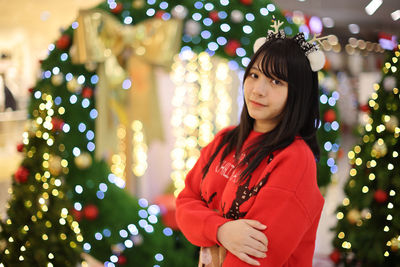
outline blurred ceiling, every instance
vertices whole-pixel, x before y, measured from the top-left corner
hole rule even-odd
[[[353,37],[370,41],[377,41],[379,31],[396,35],[400,38],[400,20],[394,21],[391,17],[391,13],[400,9],[400,0],[383,0],[383,2],[373,15],[368,15],[365,10],[365,8],[372,0],[307,0],[303,1],[295,0],[275,0],[276,5],[282,10],[292,11],[297,10],[302,11],[307,16],[329,17],[333,19],[335,24],[334,28],[324,28],[324,34],[336,34],[342,42],[347,42],[348,37]],[[353,34],[349,31],[348,24],[357,24],[361,31],[357,34]]]
[[[15,0],[11,1],[5,0],[0,0],[0,48],[6,46],[7,43],[11,45],[22,40],[29,41],[33,53],[46,53],[47,46],[60,36],[60,29],[69,27],[76,17],[77,13],[80,8],[89,8],[98,4],[102,0]]]
[[[55,40],[60,35],[60,28],[69,26],[74,20],[79,9],[93,7],[103,0],[15,0],[11,1],[5,0],[0,0],[0,48],[5,42],[12,43],[12,39],[17,39],[24,35],[24,40],[29,40],[32,51],[36,53],[40,50],[39,54],[46,53],[47,45]],[[393,21],[389,14],[400,8],[400,0],[384,0],[380,8],[371,16],[367,15],[364,8],[371,0],[307,0],[303,1],[295,0],[275,0],[275,2],[280,9],[290,11],[299,10],[308,16],[315,15],[321,17],[329,17],[333,19],[335,23],[335,27],[331,29],[325,29],[325,33],[335,33],[342,42],[351,36],[371,41],[376,41],[378,32],[385,32],[400,35],[400,20]],[[349,23],[359,24],[360,30],[360,34],[351,34],[348,28]]]

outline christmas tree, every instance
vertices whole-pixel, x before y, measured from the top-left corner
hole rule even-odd
[[[337,263],[342,263],[346,266],[399,266],[400,258],[399,246],[400,218],[398,206],[400,202],[399,194],[400,186],[399,172],[396,168],[400,167],[398,154],[399,148],[398,138],[400,133],[399,123],[400,109],[399,91],[398,86],[400,82],[399,68],[400,51],[389,52],[386,62],[383,67],[383,78],[379,84],[374,84],[374,90],[367,105],[360,108],[365,112],[366,123],[361,134],[361,142],[352,149],[348,154],[352,167],[350,171],[350,177],[344,189],[346,197],[338,208],[337,213],[338,225],[334,228],[335,236],[333,242],[335,249],[331,256],[332,260]]]
[[[197,259],[196,248],[188,243],[181,233],[160,223],[160,208],[144,199],[136,199],[123,189],[124,182],[107,160],[98,158],[95,154],[99,147],[96,137],[103,133],[96,131],[96,122],[101,121],[98,103],[101,85],[111,72],[100,71],[108,63],[91,61],[77,62],[72,59],[83,55],[74,43],[84,25],[84,19],[73,23],[54,44],[49,45],[49,56],[41,63],[42,77],[31,90],[32,96],[29,111],[29,119],[23,142],[18,148],[25,156],[20,168],[14,176],[11,198],[6,218],[0,230],[0,266],[75,266],[80,260],[80,251],[86,252],[103,262],[108,266],[195,266]],[[184,30],[178,42],[183,50],[204,51],[230,60],[230,65],[237,68],[246,67],[252,54],[252,45],[257,38],[265,35],[269,25],[275,20],[285,21],[284,29],[288,35],[295,35],[299,27],[290,18],[286,19],[273,3],[262,1],[242,0],[234,1],[222,0],[211,3],[187,1],[182,2],[151,0],[117,1],[109,0],[102,3],[95,9],[87,12],[95,21],[100,17],[105,18],[92,33],[108,39],[103,44],[95,46],[97,39],[86,38],[97,52],[105,45],[111,45],[101,54],[113,55],[113,75],[118,76],[118,70],[127,68],[126,62],[133,50],[129,47],[120,50],[120,41],[134,37],[134,43],[142,40],[143,34],[118,35],[130,27],[152,19],[156,21],[155,25],[177,19],[182,21]],[[113,89],[108,98],[123,101],[125,93],[133,87],[134,82],[124,78]],[[112,102],[116,114],[123,117],[117,108],[126,104]],[[133,121],[134,130],[139,131],[144,127],[139,121]],[[142,173],[146,168],[139,165],[133,172]],[[138,133],[136,140],[142,140],[142,134]],[[113,27],[119,31],[106,32]],[[121,130],[118,134],[124,136],[125,132]],[[110,82],[120,78],[111,77]],[[121,37],[116,42],[115,36]]]

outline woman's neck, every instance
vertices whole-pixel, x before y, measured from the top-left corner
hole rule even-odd
[[[261,123],[257,121],[254,121],[254,123],[253,130],[257,132],[265,133],[270,131],[274,129],[276,125],[277,124],[267,123]]]

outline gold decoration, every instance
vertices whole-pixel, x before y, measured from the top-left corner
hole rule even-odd
[[[74,159],[76,166],[80,169],[85,169],[89,168],[92,164],[92,158],[90,154],[86,152],[84,152],[79,155],[79,156]]]
[[[374,144],[372,148],[371,155],[372,156],[377,158],[384,157],[386,155],[387,151],[388,150],[386,145],[384,141],[380,137]]]
[[[4,250],[7,246],[7,244],[5,240],[0,240],[0,252],[3,252]]]
[[[60,175],[60,174],[62,170],[61,159],[62,161],[61,157],[55,155],[51,155],[49,161],[49,170],[52,175],[56,176]]]
[[[98,65],[94,62],[87,62],[89,63],[85,63],[85,66],[86,70],[90,71],[88,72],[93,72],[97,69]]]
[[[69,81],[67,83],[67,89],[72,93],[79,93],[81,91],[82,87],[77,81],[78,80],[74,77]]]
[[[346,219],[347,217],[347,219],[351,224],[355,224],[361,219],[361,215],[360,211],[359,211],[355,209],[351,209],[347,214]]]
[[[72,63],[83,63],[94,62],[99,64],[98,69],[99,82],[96,91],[96,108],[98,112],[98,117],[96,121],[96,157],[101,158],[105,155],[116,154],[118,145],[117,128],[122,122],[128,130],[133,120],[139,120],[143,123],[146,142],[150,143],[156,139],[163,140],[163,134],[154,74],[154,66],[160,66],[169,67],[180,46],[182,22],[176,19],[165,21],[156,18],[147,20],[134,26],[124,26],[112,16],[100,10],[81,10],[77,20],[80,26],[75,30],[74,41],[75,53],[71,53]]]
[[[398,238],[392,238],[391,243],[391,250],[394,252],[398,251],[399,247],[399,242]]]
[[[134,0],[132,4],[132,7],[136,9],[139,9],[143,7],[145,3],[144,0]]]
[[[124,250],[125,249],[123,245],[121,244],[115,244],[111,246],[111,249],[113,253],[117,254],[121,254]]]
[[[361,215],[363,219],[371,219],[372,216],[370,210],[366,208],[361,211]]]
[[[385,125],[386,129],[390,131],[391,132],[395,132],[396,127],[400,126],[399,125],[399,122],[396,116],[391,115],[390,117],[389,115],[389,120],[387,121],[385,121]]]
[[[59,74],[55,75],[52,76],[51,81],[53,85],[58,86],[62,84],[64,80],[63,76],[60,72]]]

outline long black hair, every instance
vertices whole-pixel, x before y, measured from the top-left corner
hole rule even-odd
[[[246,156],[238,164],[238,166],[243,166],[248,163],[247,167],[243,170],[240,176],[239,183],[244,181],[250,178],[252,173],[266,157],[276,150],[284,148],[290,145],[294,140],[296,136],[301,136],[311,149],[317,161],[320,153],[317,141],[316,133],[320,123],[319,112],[319,101],[318,78],[317,73],[312,71],[308,60],[298,44],[291,38],[287,38],[283,39],[277,38],[268,41],[259,48],[252,58],[246,69],[243,80],[243,85],[257,59],[260,58],[260,66],[261,70],[267,77],[284,81],[288,83],[288,95],[286,103],[280,117],[281,119],[274,129],[259,136],[246,150]],[[245,100],[244,102],[240,122],[236,127],[224,134],[221,141],[212,155],[207,164],[203,169],[203,177],[206,175],[211,164],[214,160],[221,149],[225,146],[221,158],[220,165],[228,154],[235,150],[235,158],[238,159],[245,141],[248,136],[253,129],[254,124],[254,120],[249,114]]]

